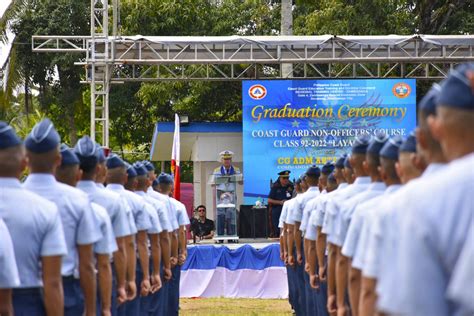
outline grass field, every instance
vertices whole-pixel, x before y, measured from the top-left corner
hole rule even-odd
[[[180,307],[181,305],[180,315],[188,316],[193,315],[266,315],[270,316],[283,315],[292,315],[288,300],[268,299],[237,299],[215,298],[196,298],[194,299],[180,299]]]

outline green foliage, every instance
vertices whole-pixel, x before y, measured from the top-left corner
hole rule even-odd
[[[31,52],[31,36],[35,34],[50,35],[86,35],[90,33],[90,1],[56,0],[13,0],[0,20],[0,36],[5,39],[6,30],[9,26],[16,36],[9,56],[7,89],[0,92],[0,118],[13,122],[23,136],[37,120],[46,115],[52,119],[66,142],[74,143],[77,136],[89,133],[90,115],[90,92],[88,86],[80,85],[79,81],[84,74],[83,69],[74,65],[80,56],[72,54],[39,54]],[[112,85],[110,98],[111,138],[111,148],[130,160],[147,158],[155,122],[172,121],[175,112],[189,115],[191,121],[241,121],[241,84],[237,82],[170,82]],[[470,0],[295,0],[293,14],[295,35],[317,35],[321,34],[350,35],[404,34],[458,34],[469,33],[474,30],[474,8]],[[278,35],[280,28],[280,0],[121,0],[120,12],[121,20],[120,30],[122,35],[187,36],[260,35]],[[191,178],[190,167],[185,163],[183,167],[185,178]],[[424,92],[431,83],[419,83],[418,91]],[[12,92],[19,86],[25,93],[17,96]],[[37,96],[32,96],[32,90],[39,92]]]

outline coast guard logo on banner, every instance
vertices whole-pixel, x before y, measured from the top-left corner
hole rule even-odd
[[[250,97],[255,100],[259,100],[264,98],[266,96],[267,92],[266,88],[263,85],[257,84],[250,87],[248,92]]]
[[[408,84],[402,83],[398,83],[394,85],[392,91],[395,96],[399,98],[405,98],[409,96],[411,92],[411,88]]]

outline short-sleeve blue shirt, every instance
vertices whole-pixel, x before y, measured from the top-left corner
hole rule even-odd
[[[95,182],[87,180],[88,181],[78,181],[77,188],[88,194],[90,201],[100,205],[106,209],[111,221],[114,232],[115,238],[127,236],[132,234],[130,227],[127,209],[117,193],[98,187]]]
[[[99,240],[102,236],[98,223],[91,208],[90,202],[87,196],[79,190],[70,186],[57,182],[52,174],[35,174],[29,175],[23,185],[25,189],[29,190],[43,197],[56,204],[61,219],[68,251],[67,255],[63,258],[61,272],[63,276],[72,276],[78,269],[78,255],[77,246],[92,244]]]
[[[98,254],[111,254],[117,251],[118,248],[114,234],[111,221],[106,209],[99,205],[95,203],[91,203],[92,208],[99,222],[100,227],[102,234],[102,238],[95,243],[94,248],[94,252]]]
[[[20,288],[42,287],[41,257],[46,256],[63,256],[67,254],[67,249],[61,219],[56,205],[32,192],[24,189],[19,181],[14,178],[0,178],[0,199],[5,207],[0,208],[0,216],[4,221],[10,233],[15,254],[15,258],[20,278]]]
[[[7,227],[2,219],[0,217],[0,268],[0,289],[6,289],[16,287],[20,285],[20,280],[16,263],[12,240]],[[1,201],[0,203],[0,209],[2,206]]]

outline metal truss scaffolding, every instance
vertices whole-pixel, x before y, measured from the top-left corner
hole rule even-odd
[[[474,35],[451,35],[443,36],[429,35],[345,36],[324,35],[320,36],[249,36],[193,37],[117,36],[118,0],[109,0],[112,5],[96,0],[91,0],[91,36],[32,36],[32,48],[34,52],[77,52],[84,56],[75,64],[84,66],[86,70],[84,82],[91,85],[91,138],[101,134],[102,145],[109,146],[109,93],[111,84],[130,82],[147,82],[173,80],[217,80],[231,81],[251,79],[285,79],[368,78],[393,78],[442,79],[457,63],[474,61]],[[282,76],[281,64],[293,64],[293,72]],[[113,13],[112,35],[109,34],[109,12]]]

